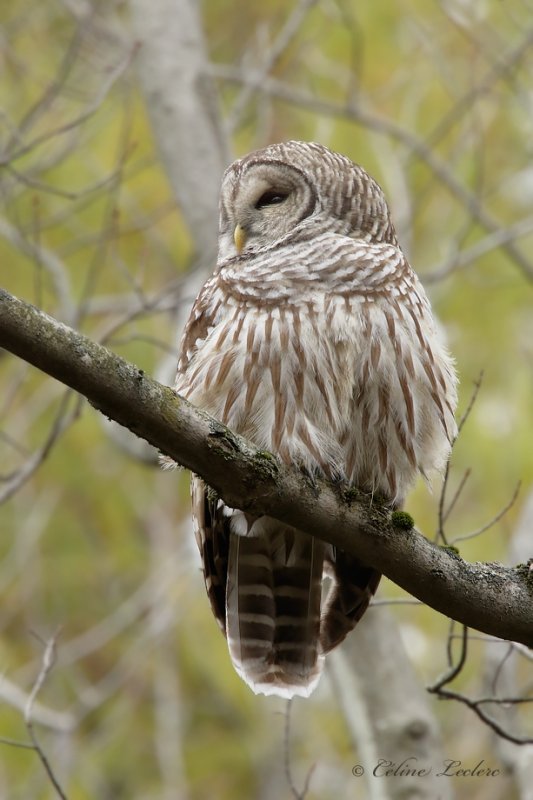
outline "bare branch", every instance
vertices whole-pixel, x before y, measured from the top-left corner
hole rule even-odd
[[[34,730],[33,719],[33,709],[36,698],[43,686],[50,672],[54,665],[56,656],[56,644],[59,631],[57,631],[46,644],[42,659],[41,669],[38,675],[27,701],[24,713],[25,724],[33,746],[52,784],[57,795],[63,800],[67,800],[67,797],[61,787],[51,765],[38,740]]]
[[[286,704],[285,713],[285,724],[283,745],[284,749],[284,774],[291,793],[295,800],[305,800],[309,787],[310,782],[315,766],[313,763],[307,773],[303,789],[299,791],[295,784],[292,772],[290,743],[291,737],[291,722],[292,700],[288,700]]]
[[[318,0],[299,0],[292,11],[279,34],[267,53],[263,57],[261,65],[256,70],[256,75],[259,80],[267,78],[269,74],[294,38],[298,34],[307,14],[316,4]],[[249,84],[245,84],[225,122],[228,130],[233,133],[237,128],[247,104],[255,92],[255,88]]]
[[[467,657],[468,631],[467,627],[463,626],[461,641],[461,648],[458,660],[455,664],[451,663],[449,669],[438,679],[436,683],[428,687],[428,691],[442,699],[455,700],[462,703],[472,710],[480,719],[502,738],[517,745],[528,745],[533,744],[533,738],[516,736],[504,728],[492,717],[483,710],[482,706],[491,703],[502,704],[510,702],[509,698],[505,699],[495,698],[482,698],[474,700],[461,693],[444,688],[458,676],[466,664]],[[531,702],[531,699],[517,698],[512,702],[516,703]]]
[[[13,225],[7,220],[0,216],[0,236],[4,238],[14,247],[18,249],[45,269],[49,275],[59,302],[59,313],[62,319],[71,322],[74,318],[74,305],[72,299],[72,289],[67,267],[54,251],[50,250],[42,245],[31,241],[27,238]]]
[[[76,719],[74,715],[69,712],[62,712],[45,706],[37,701],[34,695],[31,704],[32,717],[33,721],[52,730],[63,733],[72,731],[76,723]],[[21,711],[27,710],[30,697],[20,687],[8,679],[4,675],[0,679],[0,699],[5,703]]]
[[[497,514],[492,517],[488,522],[472,532],[456,537],[452,540],[451,544],[455,545],[459,542],[471,539],[477,537],[491,528],[508,512],[517,500],[521,486],[521,482],[519,480],[510,499]]]
[[[466,484],[471,474],[471,468],[467,468],[464,472],[462,477],[443,515],[443,523],[447,521],[461,495]]]
[[[22,466],[11,475],[1,478],[2,488],[0,492],[0,504],[4,502],[14,494],[24,483],[28,481],[49,454],[53,446],[79,415],[81,404],[81,398],[76,398],[75,406],[66,414],[67,406],[71,398],[71,392],[66,392],[60,405],[54,421],[44,443],[32,454],[27,459]]]
[[[468,636],[468,630],[466,626],[463,626],[461,640],[461,647],[459,659],[455,665],[451,657],[450,645],[452,636],[450,636],[448,640],[448,646],[449,668],[432,686],[428,687],[428,691],[435,693],[438,693],[441,688],[454,680],[461,671],[466,663]]]
[[[491,56],[495,57],[495,61],[481,80],[464,94],[454,105],[438,122],[426,140],[429,146],[435,147],[438,142],[444,138],[449,131],[465,113],[470,111],[474,103],[483,98],[498,81],[504,80],[530,50],[533,43],[533,29],[529,29],[515,47],[509,47],[507,52],[500,55],[497,51],[491,49]]]
[[[435,694],[441,698],[455,700],[462,703],[472,710],[477,715],[481,721],[487,725],[499,736],[504,739],[517,745],[529,745],[533,744],[533,738],[522,737],[516,736],[504,728],[490,716],[483,711],[479,700],[473,700],[462,694],[449,690],[441,688],[434,691],[431,687],[429,691]]]
[[[450,472],[450,459],[446,465],[441,489],[439,499],[437,532],[435,538],[435,542],[442,540],[444,544],[448,544],[445,532],[445,524],[462,492],[470,473],[469,469],[465,472],[462,479],[449,504],[445,508],[446,497]],[[481,371],[478,378],[474,383],[474,388],[471,395],[466,409],[458,423],[457,433],[452,445],[452,450],[456,441],[471,413],[478,396],[481,386],[483,378],[483,371]]]
[[[526,569],[507,568],[497,564],[468,564],[448,549],[436,547],[412,528],[409,518],[380,507],[362,492],[336,487],[320,479],[311,481],[294,467],[286,467],[270,454],[260,450],[162,385],[150,379],[140,369],[26,303],[0,289],[0,345],[83,394],[98,409],[149,442],[176,461],[202,476],[229,505],[260,515],[267,514],[308,532],[343,550],[357,554],[364,562],[377,568],[402,587],[437,610],[469,626],[498,637],[533,646],[533,612],[531,579]]]
[[[471,395],[466,409],[465,410],[458,423],[458,429],[457,436],[461,432],[469,417],[476,402],[484,377],[484,372],[482,369],[476,381],[474,381],[474,388]]]
[[[0,166],[5,166],[27,154],[46,142],[79,127],[96,113],[116,82],[123,74],[129,65],[134,54],[134,50],[130,50],[114,68],[110,70],[107,78],[103,80],[99,90],[93,99],[81,113],[70,120],[46,132],[36,136],[33,140],[11,152],[7,151],[0,155]]]
[[[489,234],[470,247],[456,253],[435,266],[430,272],[425,272],[423,277],[426,284],[435,283],[444,279],[457,270],[468,266],[476,260],[507,243],[515,241],[533,232],[533,220],[529,216],[508,227],[503,227]]]

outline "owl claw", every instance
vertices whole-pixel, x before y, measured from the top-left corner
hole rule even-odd
[[[310,469],[306,466],[300,463],[299,467],[301,472],[313,490],[314,494],[318,495],[319,491],[318,480],[322,475],[318,469]]]

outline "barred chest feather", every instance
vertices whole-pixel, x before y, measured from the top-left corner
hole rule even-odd
[[[425,475],[444,466],[454,435],[455,382],[451,361],[438,339],[429,306],[420,286],[406,303],[401,292],[362,294],[308,293],[299,301],[259,302],[227,293],[220,286],[211,286],[209,311],[203,314],[211,321],[203,339],[195,339],[195,351],[185,371],[178,374],[176,390],[260,447],[276,453],[285,463],[298,463],[310,470],[319,470],[328,477],[339,476],[360,487],[381,494],[394,503],[401,502],[419,472]]]

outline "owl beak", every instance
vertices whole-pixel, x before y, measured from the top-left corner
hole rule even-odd
[[[248,236],[247,231],[239,224],[237,224],[234,231],[234,242],[237,250],[240,255],[246,243]]]

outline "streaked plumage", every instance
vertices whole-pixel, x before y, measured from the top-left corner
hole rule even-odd
[[[440,342],[424,290],[400,250],[381,188],[360,166],[316,143],[286,142],[250,154],[227,168],[221,188],[219,250],[217,268],[196,299],[183,338],[175,390],[262,448],[272,451],[284,462],[376,492],[394,507],[400,506],[418,473],[426,474],[444,467],[455,432],[456,380],[451,360]],[[235,669],[256,692],[286,696],[309,694],[317,683],[324,655],[344,638],[366,609],[379,581],[380,574],[351,557],[268,517],[255,518],[224,506],[197,477],[192,477],[193,513],[208,593],[215,616],[226,636]],[[332,578],[328,596],[322,599],[323,574]]]

